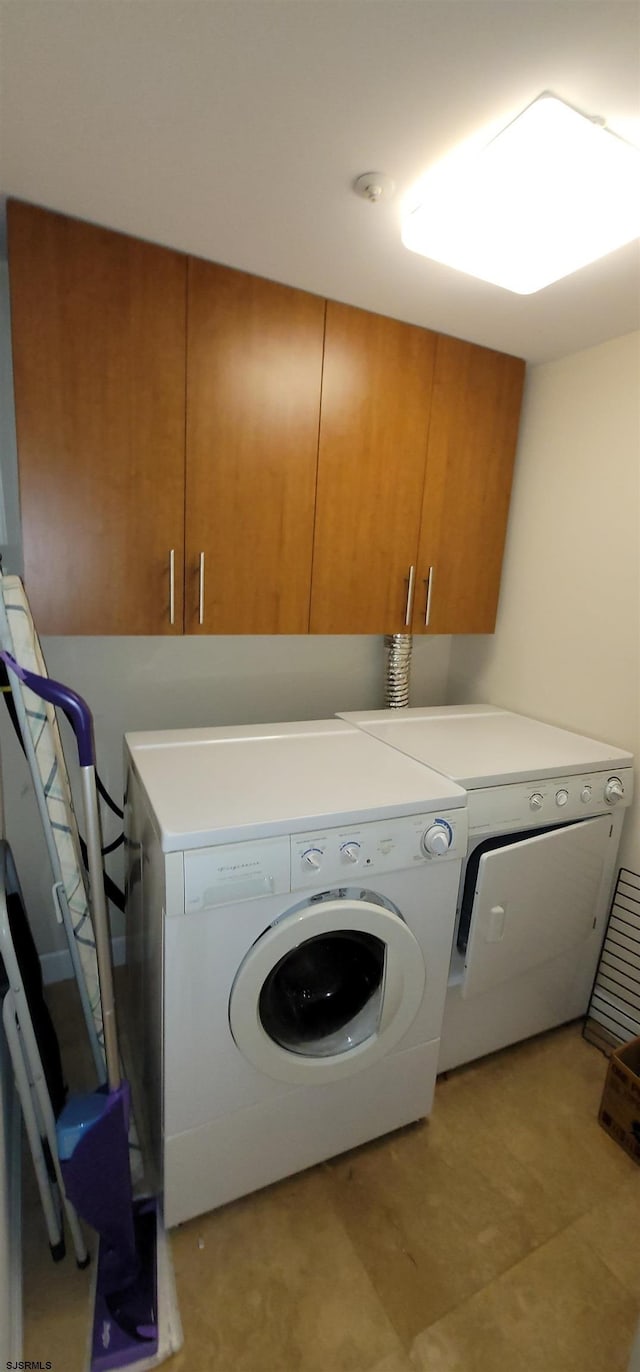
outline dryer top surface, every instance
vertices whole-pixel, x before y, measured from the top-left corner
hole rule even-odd
[[[299,831],[321,824],[329,826],[463,807],[467,794],[449,779],[340,720],[334,720],[126,734],[125,743],[133,765],[146,792],[159,828],[164,852]]]
[[[450,707],[413,708],[360,712],[347,712],[340,717],[409,756],[442,773],[469,790],[515,782],[613,769],[632,765],[633,755],[610,745],[492,706],[463,705]]]

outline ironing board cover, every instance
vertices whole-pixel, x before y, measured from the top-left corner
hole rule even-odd
[[[49,822],[48,847],[56,883],[68,907],[98,1042],[103,1053],[103,1028],[95,943],[87,885],[80,852],[78,828],[60,734],[54,707],[41,700],[13,676],[12,687],[14,698],[19,694],[23,708],[18,710],[21,726],[28,728],[33,746],[32,773],[35,764],[37,775],[33,775],[34,786],[43,795]],[[9,651],[21,665],[42,676],[48,676],[47,670],[23,585],[19,577],[0,573],[0,642],[3,649]]]

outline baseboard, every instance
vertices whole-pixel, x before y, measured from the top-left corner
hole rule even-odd
[[[50,953],[42,954],[40,958],[44,985],[71,979],[74,975],[72,961],[68,949],[63,949]],[[112,939],[112,948],[114,965],[123,965],[125,960],[125,936],[120,936]]]

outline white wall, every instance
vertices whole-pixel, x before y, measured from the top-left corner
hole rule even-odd
[[[640,530],[640,334],[634,333],[552,363],[532,367],[528,374],[496,632],[492,637],[453,639],[449,685],[450,701],[488,700],[640,753],[640,686],[639,682],[640,584],[638,550]],[[621,857],[626,864],[640,872],[640,807],[637,803],[626,819]]]
[[[383,638],[369,636],[297,637],[115,638],[44,638],[42,644],[50,675],[74,687],[88,702],[93,711],[99,771],[114,797],[122,799],[122,738],[125,731],[331,717],[337,710],[382,707],[386,656]],[[7,830],[41,953],[64,947],[63,937],[51,918],[50,873],[28,770],[3,709],[0,725]],[[451,639],[441,637],[414,642],[412,672],[412,699],[422,704],[445,702]],[[74,757],[74,745],[62,720],[67,759]],[[110,859],[110,873],[121,880],[120,856]],[[107,839],[117,832],[109,825],[104,827]]]

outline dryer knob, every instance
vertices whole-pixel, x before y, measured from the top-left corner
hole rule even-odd
[[[450,847],[453,839],[453,832],[450,825],[443,821],[438,821],[425,832],[422,839],[422,849],[427,856],[436,856],[445,854]]]
[[[543,797],[539,792],[534,792],[530,797],[529,806],[532,811],[539,811],[542,807],[544,802]]]
[[[556,793],[555,799],[556,801],[556,806],[563,807],[569,802],[569,794],[567,790],[561,787]]]
[[[613,776],[606,782],[604,793],[605,799],[609,804],[614,805],[624,796],[624,787],[619,777]]]

